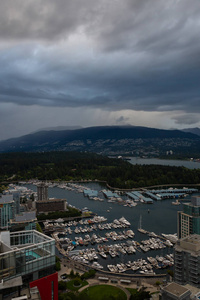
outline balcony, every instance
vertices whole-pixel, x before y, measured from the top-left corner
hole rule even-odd
[[[190,282],[194,283],[195,284],[199,284],[199,280],[197,279],[193,279],[191,278]]]
[[[183,268],[182,266],[178,266],[176,265],[174,269],[178,272],[182,272]]]
[[[175,275],[174,281],[180,284],[183,284],[184,282],[182,278],[177,278]]]
[[[183,260],[181,255],[181,257],[177,256],[179,257],[175,256],[175,261],[182,261]]]
[[[198,270],[199,269],[198,265],[193,264],[189,264],[189,268],[192,270]]]
[[[198,278],[199,277],[198,273],[194,272],[190,272],[190,276],[193,278]]]
[[[182,255],[175,255],[174,258],[175,260],[182,261],[183,259]]]
[[[182,278],[183,275],[181,271],[181,273],[179,273],[175,271],[175,277]]]
[[[175,254],[175,256],[181,256],[182,258],[182,252],[180,252],[176,251]]]
[[[198,257],[194,256],[190,256],[189,261],[193,262],[198,263]]]

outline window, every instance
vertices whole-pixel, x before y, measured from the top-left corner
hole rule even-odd
[[[51,283],[52,293],[51,291],[52,296],[52,300],[54,300],[54,281],[52,281]]]

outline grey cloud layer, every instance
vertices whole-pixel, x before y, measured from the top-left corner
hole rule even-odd
[[[60,37],[62,34],[67,35],[78,28],[83,23],[85,23],[88,14],[87,9],[92,5],[93,1],[91,0],[86,0],[84,6],[82,0],[56,0],[58,1],[50,0],[28,0],[30,1],[22,0],[1,0],[0,27],[0,37],[7,39],[52,39]]]
[[[167,51],[188,46],[191,47],[191,42],[197,43],[196,38],[199,31],[199,24],[200,4],[198,0],[167,0],[152,0],[148,1],[134,0],[100,0],[96,1],[90,0],[31,0],[27,1],[23,0],[1,0],[0,21],[0,38],[7,39],[44,39],[50,40],[68,37],[76,31],[81,31],[92,37],[97,42],[99,47],[112,50],[127,49],[143,51],[157,51],[160,55],[160,50]]]
[[[70,0],[28,0],[3,0],[0,4],[0,41],[5,42],[13,42],[13,45],[2,48],[0,52],[0,101],[14,103],[21,105],[64,106],[89,106],[115,110],[127,109],[153,111],[182,110],[193,112],[199,112],[200,108],[199,93],[200,64],[199,56],[200,50],[200,41],[199,37],[200,27],[200,2],[196,0],[167,1],[161,0],[140,1],[126,0],[122,1],[116,0],[111,1],[105,0]],[[80,37],[75,49],[69,50],[71,36]],[[86,46],[82,46],[81,36],[85,39]]]
[[[198,123],[199,121],[199,115],[197,114],[192,114],[188,113],[190,114],[184,114],[178,115],[173,117],[172,119],[174,119],[176,124],[192,125]]]

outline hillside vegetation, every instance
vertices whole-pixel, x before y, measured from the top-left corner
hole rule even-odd
[[[132,165],[128,162],[121,159],[115,159],[95,154],[74,152],[48,152],[46,153],[16,153],[0,154],[0,178],[1,182],[11,181],[28,180],[33,179],[58,181],[83,180],[93,180],[106,181],[111,187],[130,189],[145,186],[171,184],[195,184],[200,183],[200,169],[192,170],[182,167],[177,167],[154,165]]]

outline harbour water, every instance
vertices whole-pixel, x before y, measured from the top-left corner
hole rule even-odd
[[[175,233],[177,230],[177,211],[182,210],[182,205],[177,206],[171,204],[175,199],[167,199],[160,201],[154,201],[153,204],[146,204],[140,203],[136,206],[131,208],[126,206],[121,205],[115,202],[109,202],[100,192],[101,198],[105,199],[103,202],[91,200],[87,197],[84,197],[83,193],[78,193],[75,191],[70,191],[56,187],[48,188],[48,193],[50,198],[56,198],[65,199],[69,204],[81,209],[86,207],[90,210],[98,215],[104,216],[110,221],[116,218],[123,216],[130,222],[135,233],[136,233],[138,227],[140,216],[142,216],[142,227],[149,231],[153,231],[158,234],[163,233]],[[100,191],[106,187],[100,184],[91,182],[92,183],[81,183],[82,186],[86,186],[94,190]],[[34,185],[25,185],[34,191],[38,188]],[[183,201],[189,201],[192,195],[188,195]],[[127,198],[127,196],[122,196],[122,198]]]
[[[165,159],[149,158],[131,157],[130,158],[129,162],[134,165],[138,164],[141,165],[164,165],[181,167],[183,166],[189,169],[198,169],[200,168],[200,164],[199,162],[184,160],[169,160]]]
[[[173,199],[168,199],[160,201],[153,201],[153,204],[146,204],[138,202],[137,206],[130,207],[114,202],[108,202],[101,191],[106,187],[98,183],[90,182],[88,183],[79,183],[83,186],[89,187],[90,189],[99,191],[99,196],[105,201],[97,201],[91,200],[76,190],[71,191],[58,187],[48,188],[49,197],[60,198],[65,198],[68,203],[69,204],[78,208],[82,209],[86,207],[97,215],[106,217],[108,222],[113,222],[114,219],[118,219],[124,216],[131,224],[130,228],[135,233],[134,240],[139,242],[143,240],[149,239],[148,235],[138,232],[139,221],[142,220],[142,228],[150,232],[154,232],[159,235],[163,234],[173,234],[177,232],[177,211],[182,210],[182,204],[178,205],[172,205]],[[140,250],[133,254],[120,255],[113,258],[109,256],[107,259],[99,258],[98,261],[107,271],[107,264],[117,264],[119,261],[122,262],[132,261],[149,256],[155,257],[157,255],[163,256],[172,253],[173,249],[171,247],[167,247],[160,250],[151,250],[146,253]],[[97,230],[94,234],[105,236],[105,230]],[[71,239],[75,239],[75,236],[81,236],[81,234],[76,234],[74,233],[66,235]],[[36,185],[25,185],[35,191],[36,191]],[[190,201],[191,195],[186,196],[183,201]],[[79,251],[85,247],[80,245],[75,248]],[[97,245],[88,245],[87,248],[97,248]],[[125,229],[112,229],[117,232],[121,232]],[[116,243],[127,242],[123,240],[115,242]],[[113,244],[113,241],[109,240],[108,244]],[[127,196],[120,196],[124,199],[127,199]],[[164,271],[159,269],[155,272],[162,272]],[[74,230],[75,226],[70,228]],[[86,234],[82,234],[83,237]]]

